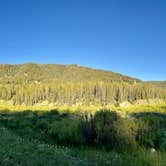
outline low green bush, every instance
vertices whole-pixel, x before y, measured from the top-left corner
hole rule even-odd
[[[56,142],[70,145],[77,144],[82,144],[84,141],[84,139],[81,132],[80,133],[80,128],[81,124],[80,121],[76,120],[68,119],[63,119],[59,121],[56,121],[52,124],[51,125],[48,132],[55,140]]]
[[[50,125],[48,121],[44,119],[40,119],[42,120],[38,120],[36,123],[36,126],[34,126],[38,129],[39,129],[44,132],[45,132],[46,134],[49,129],[49,125]]]
[[[91,145],[95,143],[96,135],[96,130],[94,120],[92,115],[91,115],[89,120],[87,115],[86,114],[83,118],[83,120],[81,124],[81,128],[80,129],[86,144],[91,144]]]
[[[155,141],[156,145],[156,146],[159,150],[164,151],[166,152],[166,129],[162,129],[160,130],[156,133]]]
[[[82,129],[85,140],[89,143],[95,143],[96,145],[103,146],[109,150],[114,149],[126,151],[134,149],[137,147],[136,138],[137,125],[136,125],[134,120],[127,118],[121,118],[116,112],[112,112],[108,110],[100,110],[102,111],[96,113],[93,118],[91,115],[89,119],[86,117],[84,121],[83,129]]]
[[[136,121],[138,126],[138,127],[136,135],[136,139],[139,145],[141,146],[145,146],[146,148],[151,147],[153,147],[154,146],[151,134],[151,129],[149,125],[147,124],[148,123],[142,120],[138,120]]]
[[[101,145],[105,145],[110,148],[114,148],[114,143],[116,142],[115,131],[116,133],[114,126],[114,122],[118,120],[119,118],[119,117],[116,112],[111,112],[106,110],[102,110],[102,111],[96,113],[94,117],[94,121],[97,138],[96,136],[96,143]]]
[[[115,133],[113,133],[115,138],[114,142],[112,142],[113,146],[118,150],[123,151],[131,151],[136,149],[137,148],[136,135],[137,130],[137,126],[134,120],[127,118],[122,118],[118,119],[118,120],[114,122],[113,126]]]
[[[165,137],[166,125],[166,117],[159,114],[149,113],[151,114],[146,114],[142,115],[139,117],[137,117],[136,123],[138,124],[137,137],[136,137],[138,144],[147,148],[163,149],[165,140],[166,136]]]

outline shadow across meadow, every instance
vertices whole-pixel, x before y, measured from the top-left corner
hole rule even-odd
[[[5,110],[0,112],[0,126],[6,128],[15,134],[20,136],[21,138],[35,141],[54,143],[54,142],[51,138],[48,132],[50,127],[52,126],[54,122],[56,122],[61,121],[61,120],[66,118],[67,119],[69,118],[69,114],[65,113],[61,113],[61,115],[58,110],[52,110],[47,112],[37,111],[26,110],[17,112],[14,112],[9,110]]]
[[[142,147],[145,148],[153,148],[161,150],[166,150],[166,115],[164,114],[151,112],[145,113],[134,113],[127,117],[123,118],[114,111],[106,110],[101,110],[97,112],[93,115],[89,114],[69,113],[69,111],[65,112],[59,112],[58,110],[42,111],[35,111],[27,110],[19,112],[13,112],[8,110],[0,111],[0,127],[4,127],[14,134],[19,136],[23,139],[29,140],[35,142],[51,144],[57,144],[67,146],[75,146],[92,147],[109,150],[123,151],[132,151]]]

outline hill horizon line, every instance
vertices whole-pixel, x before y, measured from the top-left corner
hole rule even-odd
[[[165,80],[145,80],[135,76],[132,76],[128,74],[114,71],[110,69],[98,68],[93,67],[79,64],[75,63],[63,63],[65,64],[61,63],[46,63],[30,62],[25,62],[21,63],[0,63],[0,67],[2,65],[11,65],[13,66],[26,65],[30,64],[35,65],[52,65],[67,66],[72,66],[81,67],[94,70],[106,72],[112,72],[116,74],[119,74],[123,76],[131,77],[131,78],[139,80],[145,82],[152,82],[157,83],[155,82],[159,83],[162,82],[166,82],[166,78]]]

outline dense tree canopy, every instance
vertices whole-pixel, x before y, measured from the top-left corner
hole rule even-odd
[[[75,65],[47,65],[27,64],[22,65],[0,65],[0,100],[9,100],[13,101],[13,104],[21,104],[32,105],[46,101],[51,103],[72,105],[73,104],[99,104],[103,105],[112,104],[118,104],[123,101],[127,101],[131,102],[142,99],[155,99],[153,98],[166,99],[166,89],[163,87],[156,86],[150,83],[146,83],[139,80],[111,72],[107,71],[98,70],[82,67]]]

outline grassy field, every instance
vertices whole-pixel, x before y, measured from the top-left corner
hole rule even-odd
[[[77,105],[70,106],[66,105],[67,106],[55,106],[52,104],[37,104],[33,106],[21,105],[12,105],[12,102],[10,101],[0,101],[0,111],[6,110],[11,111],[17,111],[30,110],[34,111],[38,110],[43,111],[49,111],[53,109],[56,109],[62,112],[68,112],[72,113],[76,112],[85,113],[90,113],[94,114],[97,111],[101,111],[99,110],[104,109],[113,110],[119,112],[121,115],[122,116],[135,112],[155,112],[162,113],[166,114],[166,101],[161,101],[163,102],[152,100],[151,102],[147,103],[147,102],[140,104],[131,104],[129,105],[116,107],[113,105],[102,106],[98,105],[84,106],[86,105],[81,106]]]
[[[140,150],[132,154],[124,153],[106,152],[92,149],[88,149],[80,148],[82,149],[73,148],[69,148],[61,146],[46,144],[39,142],[33,141],[35,140],[30,141],[23,138],[14,134],[10,131],[5,128],[0,128],[0,165],[9,166],[13,165],[18,166],[43,166],[47,165],[50,166],[54,165],[67,166],[101,166],[99,165],[111,166],[165,166],[166,158],[166,154],[158,152],[153,154],[148,151],[144,150]]]
[[[166,154],[165,150],[166,144],[166,105],[162,104],[155,105],[132,105],[128,107],[114,107],[108,106],[103,108],[97,106],[85,107],[76,106],[72,107],[66,106],[61,107],[43,106],[33,106],[33,107],[5,105],[1,104],[0,109],[0,165],[5,166],[46,166],[58,165],[71,166],[98,166],[102,165],[115,166],[166,166]],[[135,139],[137,133],[134,132],[145,131],[146,137],[144,135],[140,138]],[[112,140],[114,133],[110,135],[110,129],[120,131],[115,136],[116,140]],[[103,118],[106,114],[106,121],[111,122],[107,124],[103,123]],[[95,129],[97,135],[93,139],[93,129]],[[109,139],[116,145],[112,145],[107,142]],[[145,128],[147,124],[152,128]],[[155,152],[152,152],[151,148],[155,148]],[[115,126],[113,129],[109,127]],[[106,142],[103,142],[103,137]]]

